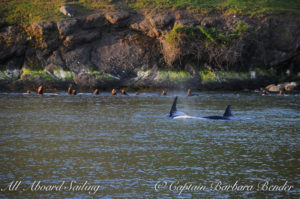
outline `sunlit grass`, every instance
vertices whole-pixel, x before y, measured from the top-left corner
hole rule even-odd
[[[164,70],[160,70],[158,73],[158,79],[166,81],[172,81],[170,82],[180,83],[185,81],[191,78],[191,74],[186,71],[176,71]]]
[[[255,14],[269,12],[285,12],[283,11],[291,12],[295,12],[299,13],[300,7],[300,1],[298,0],[238,0],[158,0],[154,1],[150,0],[128,0],[130,5],[135,8],[184,8],[200,10],[213,10],[211,9],[227,10],[227,12],[239,14]]]
[[[207,70],[203,70],[199,71],[199,74],[203,82],[224,82],[232,80],[246,80],[250,79],[250,73],[248,72],[244,72],[226,71],[214,71]]]
[[[14,24],[26,26],[35,22],[39,22],[59,20],[68,18],[59,12],[59,8],[64,5],[70,5],[76,12],[75,16],[85,15],[99,10],[116,7],[139,9],[148,8],[184,8],[194,10],[209,11],[214,9],[233,14],[256,15],[261,14],[272,13],[287,12],[300,13],[300,0],[221,0],[143,0],[128,0],[112,2],[112,3],[108,0],[76,0],[72,1],[62,0],[0,0],[0,23]]]
[[[209,82],[224,82],[232,80],[251,80],[251,75],[249,70],[249,72],[245,72],[227,71],[220,71],[204,70],[200,70],[199,73],[200,78],[201,76],[202,81]],[[265,70],[258,68],[256,68],[252,70],[256,73],[256,77],[276,76],[277,75],[273,72],[269,70]]]
[[[211,82],[216,81],[216,73],[212,71],[208,70],[201,70],[203,71],[199,71],[199,74],[202,80],[203,81],[207,82]]]
[[[55,69],[53,72],[56,78],[66,81],[73,81],[74,77],[74,75],[72,71],[59,69]]]
[[[96,79],[96,80],[100,81],[101,80],[114,80],[115,78],[109,74],[95,70],[93,70],[91,71],[90,69],[89,74],[94,75],[95,75]]]
[[[58,79],[51,75],[48,71],[44,70],[34,70],[27,68],[23,68],[23,70],[21,76],[21,80],[26,80],[24,79],[31,81],[35,81],[41,78],[44,80],[49,81],[54,81],[58,80]]]
[[[16,25],[27,26],[35,22],[55,21],[57,20],[68,19],[69,17],[63,15],[59,10],[61,6],[66,5],[70,6],[75,12],[75,16],[80,16],[89,14],[93,13],[96,9],[105,8],[108,2],[99,0],[93,1],[84,0],[76,1],[54,0],[2,0],[0,3],[0,17],[1,15],[0,23],[4,23]]]
[[[179,25],[174,27],[172,31],[169,32],[166,36],[166,41],[170,44],[176,47],[178,47],[181,42],[186,41],[195,41],[199,40],[206,41],[207,44],[212,44],[227,45],[229,44],[236,39],[241,38],[242,34],[248,31],[248,26],[245,22],[241,21],[239,21],[237,26],[235,30],[231,32],[228,31],[224,32],[220,32],[218,31],[214,28],[205,28],[199,25],[194,27],[190,26],[181,26]]]
[[[11,1],[2,1],[0,4],[0,11],[2,14],[1,23],[5,23],[25,26],[30,24],[34,22],[39,22],[57,20],[64,19],[63,15],[59,13],[59,9],[64,3],[63,1],[59,1],[55,2],[51,1],[44,1],[22,0],[13,0]]]

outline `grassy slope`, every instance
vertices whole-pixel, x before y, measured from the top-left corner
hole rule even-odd
[[[95,10],[104,9],[111,7],[128,7],[136,9],[147,8],[183,8],[206,11],[214,9],[222,10],[226,12],[237,14],[255,15],[260,14],[284,12],[289,12],[300,13],[300,0],[154,0],[121,0],[114,3],[109,3],[109,0],[75,0],[71,1],[61,0],[0,0],[0,23],[16,24],[26,26],[34,22],[40,22],[64,19],[68,18],[64,16],[58,11],[61,6],[66,4],[72,7],[76,10],[77,16],[84,15],[94,12]]]
[[[171,7],[180,8],[201,9],[207,10],[212,9],[217,9],[226,10],[232,12],[248,14],[252,14],[268,12],[277,12],[288,11],[299,12],[300,6],[300,0],[158,0],[154,1],[150,0],[137,0],[132,3],[132,6],[138,8],[143,8],[148,7],[153,8],[160,7],[160,8]]]
[[[229,44],[235,39],[241,37],[242,34],[248,30],[248,27],[246,23],[242,21],[239,21],[238,25],[234,31],[230,33],[217,32],[215,28],[205,28],[201,26],[200,25],[195,27],[187,26],[175,26],[171,32],[167,34],[167,42],[175,47],[180,44],[183,40],[188,40],[192,41],[203,40],[210,43],[217,44],[224,46]]]

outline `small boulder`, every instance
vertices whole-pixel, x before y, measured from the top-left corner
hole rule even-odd
[[[284,84],[280,84],[276,85],[272,84],[270,86],[269,84],[266,88],[268,92],[278,93],[279,92],[284,89]]]
[[[79,23],[77,19],[72,19],[64,21],[59,21],[57,22],[57,26],[60,36],[65,36],[77,31],[77,30],[79,27]]]
[[[130,15],[129,14],[128,12],[124,11],[120,11],[118,12],[109,12],[105,14],[105,16],[106,20],[110,22],[111,24],[115,24],[120,23],[120,22],[126,20],[124,19],[128,19]]]
[[[288,92],[290,92],[294,90],[297,86],[297,83],[295,82],[288,82],[290,83],[285,83],[284,86],[284,90]]]
[[[91,87],[95,87],[99,86],[98,84],[98,80],[96,79],[96,75],[91,74],[83,72],[81,73],[80,73],[74,77],[74,81],[76,85],[82,88],[87,89]]]
[[[151,16],[149,16],[149,20],[153,27],[161,28],[165,28],[174,22],[175,20],[174,16],[173,16],[168,13],[164,13],[166,14],[155,14]]]
[[[63,6],[60,8],[60,12],[67,16],[72,17],[76,14],[75,13],[73,9],[67,6]]]
[[[108,24],[108,22],[107,22],[104,14],[102,13],[98,13],[90,15],[89,15],[85,17],[81,18],[81,27],[84,29],[101,28]]]
[[[92,42],[100,38],[101,36],[102,35],[98,32],[81,31],[74,34],[66,36],[66,37],[63,43],[66,47],[72,48],[77,45],[81,45],[87,43]]]

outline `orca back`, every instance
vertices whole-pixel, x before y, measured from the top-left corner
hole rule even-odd
[[[231,112],[231,105],[228,105],[224,113],[223,117],[229,117],[233,116]]]
[[[176,106],[177,100],[177,96],[176,96],[173,102],[170,112],[169,116],[172,117],[173,117],[174,114],[177,110]]]

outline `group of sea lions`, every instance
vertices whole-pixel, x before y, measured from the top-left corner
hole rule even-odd
[[[67,90],[67,93],[71,95],[77,95],[77,91],[76,90],[71,88],[70,86]],[[42,95],[44,92],[44,88],[43,86],[39,86],[37,89],[37,95]],[[93,92],[94,95],[99,95],[100,93],[99,89],[95,89]],[[161,96],[165,96],[167,95],[167,91],[166,90],[162,90],[161,95]],[[118,93],[116,89],[113,89],[111,92],[112,95],[117,95],[117,93]],[[121,92],[122,95],[128,95],[126,91],[127,90],[122,89]],[[190,88],[189,90],[188,88],[187,95],[188,96],[194,96],[191,92]],[[32,92],[29,90],[27,90],[26,94],[30,94]],[[138,95],[141,93],[137,92],[136,91],[136,95]]]

